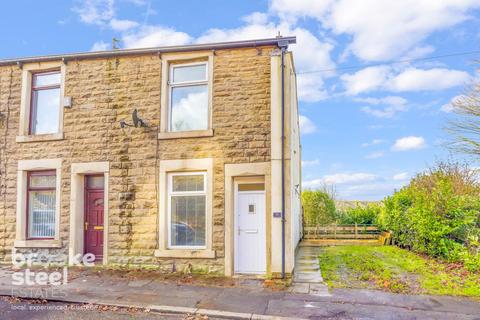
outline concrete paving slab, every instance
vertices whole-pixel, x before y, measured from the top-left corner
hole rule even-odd
[[[152,282],[154,280],[135,280],[133,281],[129,281],[128,284],[129,287],[142,287]]]
[[[289,288],[289,292],[295,293],[299,293],[308,294],[310,290],[310,284],[308,283],[295,283]]]

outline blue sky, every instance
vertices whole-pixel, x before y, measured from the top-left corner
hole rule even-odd
[[[294,53],[298,77],[303,149],[303,186],[311,189],[334,185],[338,199],[378,200],[404,185],[410,177],[439,160],[451,157],[444,144],[449,138],[443,128],[452,116],[450,101],[464,92],[466,85],[478,77],[474,61],[480,59],[480,54],[468,54],[442,58],[424,59],[443,55],[479,50],[480,30],[479,14],[480,4],[479,0],[362,0],[340,0],[202,1],[89,0],[85,1],[10,1],[3,3],[0,18],[2,41],[1,58],[109,49],[112,37],[120,39],[120,47],[141,47],[273,37],[278,33],[297,36],[298,43],[291,47]]]

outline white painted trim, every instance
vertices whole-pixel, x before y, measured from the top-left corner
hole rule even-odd
[[[201,61],[203,62],[182,63],[174,64],[170,64],[169,85],[174,87],[175,86],[185,86],[203,84],[208,84],[208,61]],[[187,67],[199,66],[200,65],[204,65],[206,66],[205,71],[205,78],[201,80],[177,82],[170,81],[170,79],[173,79],[174,71],[174,69],[178,68]]]
[[[282,155],[282,137],[281,130],[282,126],[281,111],[281,58],[279,55],[271,56],[271,103],[271,157],[271,196],[272,212],[282,212],[282,163],[281,159]],[[272,219],[271,231],[271,272],[277,274],[281,273],[282,265],[282,220],[279,218]]]
[[[213,168],[214,162],[212,158],[205,158],[201,159],[162,160],[159,164],[159,211],[158,248],[155,252],[155,257],[160,257],[195,258],[215,258],[215,252],[212,248],[213,226],[213,210],[212,205],[214,180],[213,179]],[[168,173],[179,172],[197,172],[202,171],[206,173],[206,215],[206,245],[204,249],[195,248],[193,249],[168,249]]]
[[[62,159],[40,159],[36,160],[18,160],[17,183],[16,222],[16,236],[14,246],[18,245],[20,247],[42,247],[54,243],[53,247],[57,247],[61,246],[60,231],[61,205],[61,175]],[[27,220],[26,204],[27,198],[27,171],[52,170],[56,170],[56,188],[55,219],[55,234],[53,240],[32,239],[26,240]],[[48,242],[42,243],[45,241],[50,241]]]
[[[108,261],[109,217],[109,162],[89,162],[85,163],[73,163],[71,166],[71,185],[70,208],[70,221],[69,252],[69,264],[73,265],[73,257],[77,254],[84,254],[84,177],[88,174],[99,174],[103,173],[104,177],[104,231],[103,265],[107,265]]]

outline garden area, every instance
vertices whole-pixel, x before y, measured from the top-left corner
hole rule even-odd
[[[407,185],[382,201],[371,203],[360,202],[347,204],[335,201],[330,192],[317,190],[306,190],[301,194],[304,207],[304,225],[370,225],[390,234],[392,246],[356,246],[326,247],[320,259],[321,268],[325,281],[333,287],[343,287],[381,289],[393,292],[459,295],[480,297],[480,180],[476,171],[466,165],[448,162],[440,163],[413,178]]]
[[[450,295],[467,296],[480,298],[480,279],[479,274],[468,270],[460,264],[448,262],[422,255],[394,246],[343,246],[339,247],[325,247],[320,258],[320,266],[324,280],[331,288],[356,288],[380,290],[396,293],[415,294]]]

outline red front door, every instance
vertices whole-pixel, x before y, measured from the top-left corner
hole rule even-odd
[[[85,220],[84,249],[85,253],[91,253],[95,255],[97,261],[103,261],[103,249],[104,227],[104,187],[103,176],[95,175],[89,175],[85,177]]]

